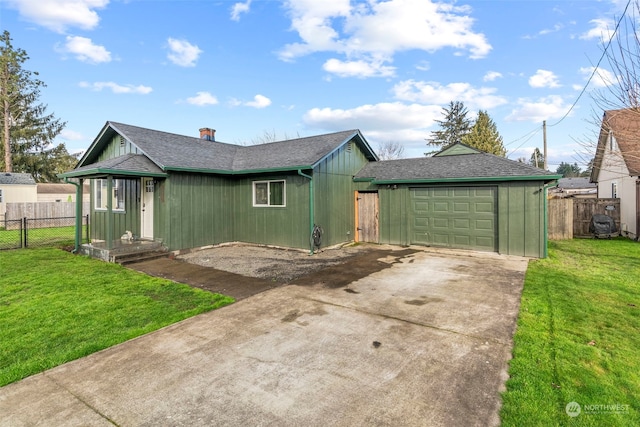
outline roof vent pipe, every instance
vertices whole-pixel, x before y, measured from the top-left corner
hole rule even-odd
[[[215,134],[216,130],[215,129],[207,128],[200,128],[199,130],[200,134],[200,138],[209,141],[215,141]]]

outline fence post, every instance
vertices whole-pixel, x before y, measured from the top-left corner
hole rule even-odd
[[[27,219],[28,218],[24,217],[22,219],[22,227],[24,231],[23,238],[22,247],[25,248],[27,247],[28,238],[27,236],[28,232],[27,227]]]
[[[86,243],[89,243],[90,239],[89,220],[89,214],[88,214],[84,217],[86,217]]]

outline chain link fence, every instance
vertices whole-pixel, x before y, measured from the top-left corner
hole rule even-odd
[[[38,219],[25,218],[14,220],[6,220],[0,223],[0,250],[25,248],[30,247],[61,247],[75,244],[75,217],[59,217],[57,218],[36,218]],[[82,216],[82,225],[81,242],[89,242],[89,215]]]

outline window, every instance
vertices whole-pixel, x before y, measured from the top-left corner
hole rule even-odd
[[[3,191],[4,190],[0,189],[0,203],[4,202],[3,201]]]
[[[121,179],[114,179],[112,187],[113,192],[112,197],[112,211],[124,211],[125,207],[125,181]],[[95,210],[107,210],[107,179],[97,179],[95,182]]]
[[[285,180],[279,180],[277,181],[255,181],[253,184],[253,206],[286,206],[286,199]]]
[[[612,198],[618,198],[617,191],[617,182],[614,182],[610,185],[612,186],[611,197]]]

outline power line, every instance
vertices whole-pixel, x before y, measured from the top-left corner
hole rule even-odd
[[[555,126],[559,124],[567,117],[577,104],[586,90],[595,75],[611,44],[614,38],[618,31],[620,25],[626,14],[629,7],[631,3],[631,0],[628,0],[624,10],[615,27],[613,33],[612,33],[608,42],[605,47],[601,56],[593,70],[589,78],[576,99],[564,116],[555,123],[547,126],[551,127]]]

